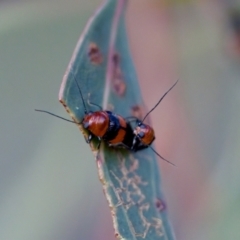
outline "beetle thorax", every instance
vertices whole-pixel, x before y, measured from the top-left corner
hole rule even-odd
[[[109,125],[109,119],[108,114],[104,111],[99,111],[95,112],[86,114],[84,118],[82,123],[84,128],[89,130],[92,134],[98,137],[103,137],[107,130]]]

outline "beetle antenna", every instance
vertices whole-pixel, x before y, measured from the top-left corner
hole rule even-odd
[[[95,106],[101,110],[99,111],[102,111],[102,107],[99,105],[95,103],[88,101],[88,104],[91,105]]]
[[[142,121],[143,123],[144,121],[147,117],[160,103],[164,98],[170,91],[171,89],[172,91],[172,88],[176,85],[179,80],[179,78],[168,91],[164,93],[164,94],[159,100],[155,106],[146,114]]]
[[[72,123],[77,123],[73,121],[62,117],[47,111],[43,110],[35,109],[35,111],[41,112],[49,114],[53,116],[61,119]]]
[[[101,106],[97,104],[90,101],[90,97],[91,93],[88,93],[88,100],[87,101],[88,105],[92,105],[100,109],[101,112],[103,110]]]
[[[156,153],[156,149],[155,151],[151,146],[149,146],[155,154],[156,154],[163,160],[176,167],[176,165],[162,157],[157,151]]]
[[[77,87],[81,97],[83,103],[85,115],[86,114],[88,113],[83,97],[82,92],[78,83],[74,74],[72,72],[72,75],[77,85]]]

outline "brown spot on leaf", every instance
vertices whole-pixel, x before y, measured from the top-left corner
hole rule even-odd
[[[62,100],[59,100],[62,105],[66,108],[67,107],[66,103]]]
[[[113,63],[113,69],[112,82],[112,86],[115,93],[119,96],[123,96],[126,90],[126,86],[122,72],[120,66],[120,59],[119,54],[115,53],[114,54],[112,59]]]
[[[159,199],[156,199],[155,205],[156,207],[160,212],[165,210],[166,209],[166,205],[162,200],[158,198]]]
[[[120,96],[123,96],[125,92],[126,88],[126,85],[123,80],[119,78],[115,78],[113,84],[114,91]]]
[[[119,62],[120,58],[118,54],[116,53],[114,53],[113,58],[113,62],[115,66],[115,67],[119,65]]]
[[[79,122],[74,116],[69,108],[66,104],[64,100],[61,99],[59,100],[62,105],[63,105],[65,109],[69,114],[75,123],[79,125],[80,123]]]
[[[64,107],[67,112],[71,115],[71,111],[70,110],[64,101],[65,100],[59,100],[60,102]],[[75,121],[74,118],[73,120]]]
[[[101,64],[103,60],[103,57],[98,47],[95,43],[90,43],[89,46],[88,55],[90,60],[92,64],[96,64],[97,65]]]
[[[132,105],[131,111],[131,115],[139,119],[142,119],[143,117],[143,112],[142,107],[138,105],[134,105],[133,107]]]

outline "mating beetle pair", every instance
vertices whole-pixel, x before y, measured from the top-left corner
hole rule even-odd
[[[97,106],[102,110],[93,112],[87,110],[86,105],[84,101],[82,93],[77,81],[74,77],[84,108],[84,117],[80,124],[82,124],[83,128],[89,131],[88,137],[86,140],[89,144],[93,136],[97,137],[99,139],[98,150],[102,141],[105,141],[109,146],[118,147],[123,147],[131,151],[135,152],[149,147],[162,159],[173,165],[175,165],[164,158],[158,153],[150,146],[154,140],[155,136],[154,131],[152,127],[144,123],[144,121],[149,114],[155,109],[167,94],[178,82],[177,80],[172,87],[163,95],[157,103],[145,116],[142,121],[134,117],[130,117],[136,121],[136,125],[133,130],[130,121],[110,111],[105,111],[101,109],[101,107],[94,103],[92,104]],[[73,123],[73,121],[60,117],[52,113],[46,111],[40,110],[35,110],[37,111],[44,112],[68,121]]]
[[[110,111],[105,111],[87,112],[86,106],[84,101],[80,87],[75,79],[77,85],[81,96],[85,111],[85,115],[81,123],[82,123],[83,127],[89,131],[89,135],[87,140],[88,144],[91,140],[93,135],[99,138],[99,143],[98,147],[99,149],[102,139],[109,144],[107,145],[118,147],[122,146],[130,150],[135,152],[149,147],[162,159],[173,165],[175,165],[164,158],[158,153],[150,146],[155,139],[155,135],[154,131],[152,127],[144,123],[144,121],[149,114],[157,107],[162,100],[172,88],[176,85],[178,81],[176,81],[172,87],[163,95],[157,103],[145,116],[142,121],[134,117],[130,117],[136,120],[136,125],[133,131],[131,124],[130,126],[130,121],[128,121],[121,116],[113,113]]]
[[[88,144],[91,140],[93,135],[99,138],[99,143],[98,147],[100,147],[101,139],[108,143],[108,145],[118,147],[122,146],[130,150],[135,152],[149,147],[162,159],[173,165],[174,164],[165,159],[150,146],[154,140],[155,136],[154,131],[152,127],[144,123],[144,121],[149,114],[154,110],[166,95],[177,83],[177,81],[160,99],[157,103],[146,115],[142,121],[134,117],[132,118],[136,119],[136,125],[133,131],[132,128],[129,121],[128,121],[121,116],[113,113],[109,111],[105,111],[87,112],[86,107],[84,101],[83,102],[85,110],[85,115],[82,122],[84,128],[90,132],[87,140]],[[82,95],[80,88],[78,86],[80,94]]]

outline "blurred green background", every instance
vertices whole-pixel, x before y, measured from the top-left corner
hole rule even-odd
[[[240,219],[240,130],[239,126],[240,112],[240,5],[239,1],[190,1],[129,0],[127,15],[127,27],[129,34],[129,41],[146,105],[150,109],[178,77],[181,81],[162,103],[150,116],[158,138],[155,143],[157,150],[168,159],[177,164],[177,169],[160,161],[162,177],[171,222],[179,240],[226,239],[240,239],[239,223]],[[0,1],[0,105],[1,109],[0,134],[0,240],[75,240],[80,239],[113,240],[114,236],[110,213],[99,182],[93,156],[76,126],[52,117],[34,112],[35,108],[48,110],[65,117],[69,117],[58,101],[58,93],[63,76],[80,34],[89,18],[101,2],[100,0],[38,1]]]

